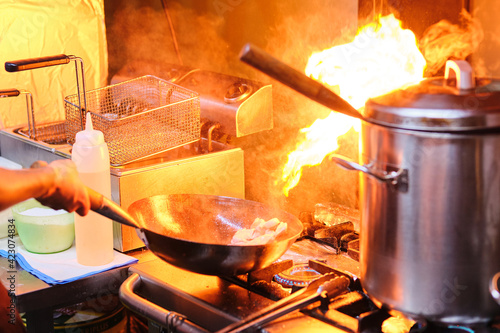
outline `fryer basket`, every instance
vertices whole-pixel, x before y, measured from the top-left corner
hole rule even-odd
[[[17,133],[26,137],[31,138],[29,134],[35,131],[37,137],[34,137],[35,140],[54,145],[61,145],[66,144],[67,141],[65,133],[65,121],[58,121],[60,122],[55,122],[43,124],[37,125],[39,124],[34,125],[35,130],[30,127],[24,127],[17,129]]]
[[[176,85],[170,82],[151,75],[148,75],[95,90],[87,91],[87,109],[91,114],[93,128],[101,131],[108,146],[111,165],[118,166],[196,141],[200,139],[200,102],[199,95],[195,92]],[[80,107],[78,101],[78,94],[65,97],[66,127],[66,140],[73,145],[77,133],[85,127],[85,112]]]

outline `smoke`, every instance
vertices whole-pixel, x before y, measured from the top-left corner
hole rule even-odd
[[[127,64],[139,61],[147,66],[153,64],[179,64],[170,26],[160,0],[157,1],[128,1],[119,3],[115,8],[109,9],[110,13],[108,20],[108,47],[110,56],[113,60],[110,70],[111,76]],[[231,56],[228,52],[228,43],[220,35],[224,22],[224,17],[219,16],[212,12],[198,12],[193,8],[183,6],[183,2],[169,1],[168,8],[182,61],[185,66],[211,70],[217,72],[226,72],[227,59]]]
[[[323,173],[321,168],[311,168],[289,198],[284,197],[282,185],[278,183],[289,152],[293,151],[299,139],[300,129],[311,125],[315,120],[328,116],[331,111],[272,79],[240,61],[238,55],[244,44],[251,42],[298,70],[303,71],[311,54],[333,46],[351,41],[357,31],[357,2],[349,0],[330,1],[326,0],[313,0],[306,2],[300,0],[280,1],[256,0],[218,0],[197,2],[196,6],[185,1],[169,0],[168,7],[177,38],[181,56],[185,66],[247,78],[272,84],[273,92],[274,126],[271,130],[239,138],[231,138],[230,143],[243,149],[245,157],[245,178],[246,198],[295,212],[310,210],[316,202],[332,200],[333,196],[341,198],[345,195],[350,198],[356,196],[357,174],[352,172],[346,178],[339,167],[333,166]],[[174,64],[178,63],[168,23],[160,0],[126,1],[111,0],[106,3],[116,2],[114,11],[108,15],[108,40],[112,74],[131,62],[139,61],[149,68],[155,68],[150,64],[160,62]],[[351,176],[354,180],[349,188],[338,184],[336,178],[346,181]]]
[[[343,170],[331,162],[325,161],[322,165],[305,169],[300,183],[290,191],[289,197],[285,198],[283,191],[284,185],[281,180],[283,170],[288,158],[288,154],[296,149],[297,143],[303,140],[301,129],[309,126],[318,119],[326,118],[332,111],[316,103],[278,82],[270,79],[264,75],[258,75],[257,79],[273,84],[274,130],[248,138],[241,138],[248,144],[244,147],[245,155],[245,170],[247,197],[255,200],[284,208],[292,213],[298,214],[302,211],[312,211],[315,203],[332,201],[357,208],[357,199],[358,177],[357,173]],[[330,5],[329,9],[310,2],[307,6],[302,3],[302,10],[293,11],[289,3],[276,2],[272,10],[278,13],[286,13],[267,30],[265,44],[260,46],[275,57],[299,71],[303,72],[311,55],[330,47],[352,41],[357,31],[357,11],[342,2]],[[350,133],[345,137],[349,144],[343,146],[347,148],[341,152],[352,158],[357,158],[357,134]]]
[[[464,60],[477,50],[484,37],[483,31],[480,23],[471,16],[466,10],[462,10],[460,17],[461,21],[460,25],[455,25],[446,20],[442,20],[427,29],[420,41],[420,48],[427,62],[427,68],[424,76],[433,76],[437,74],[441,71],[447,60]],[[482,72],[481,68],[477,68],[476,72]]]

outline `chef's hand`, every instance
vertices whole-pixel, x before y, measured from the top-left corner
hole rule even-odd
[[[65,160],[58,160],[54,161],[49,164],[43,161],[37,161],[30,167],[35,168],[50,168],[54,174],[54,180],[52,185],[44,195],[35,198],[43,205],[56,209],[64,209],[70,212],[76,211],[79,215],[84,216],[90,211],[90,200],[86,188],[81,181],[78,175],[75,164],[70,160]]]

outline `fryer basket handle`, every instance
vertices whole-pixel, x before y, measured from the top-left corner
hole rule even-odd
[[[26,94],[27,121],[28,119],[28,136],[30,139],[37,140],[34,111],[33,108],[33,99],[32,95],[29,91],[16,89],[11,87],[10,89],[6,89],[0,90],[0,98],[15,97],[19,96],[21,94]],[[26,134],[20,133],[22,136]]]
[[[165,310],[165,309],[143,298],[135,293],[135,290],[140,288],[142,281],[140,275],[136,273],[132,273],[121,285],[119,291],[119,296],[122,303],[131,310],[161,325],[167,325],[168,331],[191,333],[207,333],[210,332],[193,323],[188,320],[183,316],[174,312]]]
[[[72,55],[59,54],[59,55],[31,58],[5,62],[5,70],[8,72],[16,72],[59,65],[66,64],[73,60],[75,61],[75,66],[76,82],[78,98],[78,107],[81,114],[80,121],[81,129],[84,130],[84,124],[87,107],[87,102],[85,82],[85,76],[84,63],[82,58]],[[79,61],[80,66],[77,65]],[[81,82],[81,88],[80,85],[80,80]]]
[[[68,64],[71,60],[70,56],[63,54],[58,55],[42,57],[31,58],[5,62],[5,70],[8,72],[16,72],[46,67],[64,64]]]
[[[0,90],[0,98],[10,97],[14,97],[19,96],[21,92],[17,89],[2,89],[4,90]]]

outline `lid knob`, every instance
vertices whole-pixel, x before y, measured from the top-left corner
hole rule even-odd
[[[450,78],[456,77],[457,88],[462,90],[463,89],[471,89],[475,87],[475,83],[473,69],[467,61],[463,60],[449,60],[446,62],[445,73],[445,78],[446,80]]]

